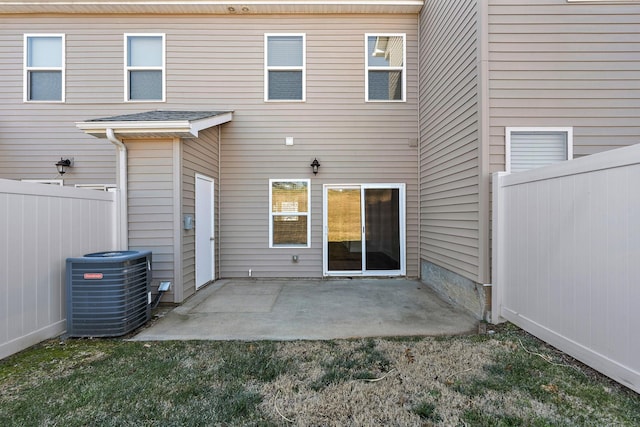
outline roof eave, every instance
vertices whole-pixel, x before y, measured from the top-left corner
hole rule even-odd
[[[232,112],[227,112],[203,119],[195,120],[139,121],[91,121],[77,122],[76,127],[88,134],[100,138],[106,138],[107,129],[112,129],[117,136],[124,137],[156,137],[160,136],[165,137],[193,138],[198,137],[200,131],[232,121]]]
[[[70,13],[77,14],[88,13],[131,14],[141,13],[152,14],[215,14],[238,15],[265,14],[292,14],[319,13],[332,14],[351,13],[362,14],[401,13],[418,14],[424,4],[423,0],[332,0],[328,1],[316,0],[192,0],[54,0],[47,1],[35,0],[0,1],[0,14],[57,13]]]

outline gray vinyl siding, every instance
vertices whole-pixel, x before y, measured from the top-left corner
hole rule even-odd
[[[215,200],[214,204],[216,221],[218,217],[219,202],[218,198],[219,188],[218,170],[219,172],[218,137],[219,127],[214,127],[201,133],[197,139],[182,139],[181,143],[182,159],[182,212],[181,219],[185,215],[191,215],[195,217],[195,174],[198,173],[215,179]],[[184,292],[184,298],[191,296],[195,291],[195,228],[191,230],[182,230],[182,251],[183,267],[182,271]],[[216,242],[218,239],[218,232],[216,223]],[[219,263],[217,258],[215,262],[216,268]],[[196,225],[199,218],[195,218]],[[218,254],[216,247],[216,258]]]
[[[128,172],[129,180],[128,191],[129,249],[134,250],[152,250],[152,284],[154,289],[161,280],[171,281],[175,285],[177,279],[174,275],[175,261],[175,248],[174,221],[177,207],[174,208],[175,183],[173,178],[174,160],[174,144],[173,139],[155,140],[124,140],[128,151]],[[166,294],[165,299],[173,302],[175,286]]]
[[[490,101],[491,107],[490,139],[491,145],[491,167],[493,171],[504,170],[505,126],[527,127],[572,126],[574,135],[574,158],[640,142],[640,4],[568,3],[564,0],[539,0],[534,2],[521,0],[489,0]]]
[[[19,160],[20,168],[0,172],[4,178],[19,178],[34,175],[55,176],[54,164],[64,153],[58,151],[67,144],[68,150],[92,154],[84,159],[76,157],[76,167],[64,178],[78,182],[115,182],[115,151],[109,142],[88,136],[75,128],[75,121],[157,109],[234,111],[233,122],[222,126],[220,198],[220,277],[246,276],[250,267],[256,277],[318,277],[322,275],[322,183],[407,183],[407,276],[418,276],[418,209],[417,148],[413,144],[417,137],[418,83],[418,15],[396,14],[294,15],[81,15],[0,15],[0,57],[3,67],[0,77],[0,155],[3,163]],[[268,180],[272,178],[312,178],[312,247],[296,251],[268,248]],[[35,104],[22,102],[22,54],[23,33],[64,33],[66,37],[66,102],[62,104]],[[124,103],[123,33],[166,33],[167,90],[165,102]],[[264,33],[306,33],[307,68],[306,102],[264,102]],[[365,33],[407,33],[407,102],[372,103],[365,102]],[[315,178],[309,165],[315,156],[323,164]],[[170,247],[168,230],[160,229],[160,246]],[[285,136],[294,136],[294,147],[284,147]],[[20,157],[23,144],[33,144],[31,151]],[[301,258],[297,264],[290,263],[293,252]],[[162,215],[168,215],[169,206],[162,205]],[[163,218],[163,226],[169,227],[171,219]],[[30,163],[31,156],[42,160]]]
[[[421,140],[420,159],[421,213],[420,252],[421,258],[474,281],[479,282],[480,261],[480,227],[487,224],[480,224],[480,183],[478,89],[478,14],[476,0],[453,0],[449,1],[426,1],[421,17],[421,29],[420,134]]]

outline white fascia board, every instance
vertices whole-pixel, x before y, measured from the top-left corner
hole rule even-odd
[[[155,121],[125,121],[117,122],[77,122],[76,127],[92,135],[99,135],[106,134],[106,129],[110,128],[116,133],[121,135],[147,133],[151,134],[164,133],[168,133],[172,134],[179,133],[191,133],[191,127],[189,121],[165,121],[161,122]]]
[[[233,115],[232,111],[227,113],[219,114],[212,117],[199,120],[195,120],[190,123],[191,132],[194,136],[198,136],[198,132],[206,129],[226,123],[232,121]]]
[[[110,128],[117,134],[125,136],[133,134],[137,135],[144,134],[167,134],[167,136],[194,137],[198,136],[199,131],[222,124],[226,123],[232,120],[232,113],[226,113],[191,122],[187,120],[165,121],[101,121],[77,122],[76,127],[89,134],[100,137],[106,137],[106,129]]]
[[[260,0],[116,0],[64,0],[56,1],[16,0],[0,2],[0,13],[120,13],[186,13],[249,14],[296,13],[418,13],[424,4],[423,0]]]

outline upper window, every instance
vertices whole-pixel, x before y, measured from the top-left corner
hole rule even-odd
[[[306,96],[305,92],[306,70],[305,34],[265,34],[265,101],[304,101]]]
[[[60,34],[46,34],[30,35],[26,34],[25,39],[24,78],[24,101],[46,101],[63,102],[65,95],[65,36]]]
[[[125,34],[125,101],[165,101],[165,34]]]
[[[269,199],[270,203],[270,238],[269,247],[310,247],[310,219],[309,215],[310,207],[310,179],[292,180],[277,180],[273,179],[269,181],[270,189]]]
[[[405,34],[365,34],[366,50],[366,70],[365,74],[366,86],[366,101],[405,101],[406,85],[406,63]]]
[[[544,166],[562,161],[573,159],[573,130],[570,128],[506,128],[506,172],[518,172]]]

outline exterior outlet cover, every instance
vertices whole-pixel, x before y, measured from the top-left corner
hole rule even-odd
[[[292,137],[286,137],[285,140],[285,145],[289,146],[293,146],[294,144],[294,138]]]

